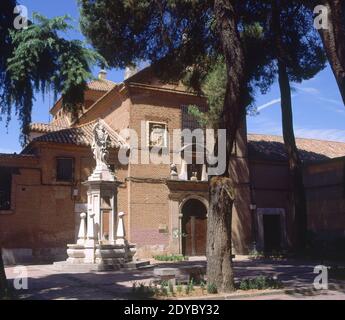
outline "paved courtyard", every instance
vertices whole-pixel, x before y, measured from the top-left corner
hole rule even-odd
[[[28,290],[23,290],[18,293],[21,299],[41,299],[45,300],[58,299],[83,299],[100,300],[129,299],[133,282],[145,282],[149,283],[153,278],[153,268],[131,271],[103,272],[81,273],[65,272],[57,270],[53,265],[28,265],[26,268],[28,280]],[[339,299],[345,300],[345,292],[343,283],[329,280],[331,290],[318,293],[313,292],[313,281],[316,276],[313,272],[316,264],[294,261],[254,261],[246,259],[235,260],[235,268],[236,280],[245,277],[253,277],[261,275],[276,276],[284,285],[284,289],[294,289],[295,292],[288,294],[280,292],[276,295],[252,297],[250,299]],[[186,265],[206,265],[205,259],[195,259],[197,260],[175,264],[156,264],[160,267],[168,267]],[[13,267],[7,267],[6,272],[8,279],[13,280],[20,269]],[[298,292],[302,287],[303,291]],[[336,290],[333,286],[337,286]]]

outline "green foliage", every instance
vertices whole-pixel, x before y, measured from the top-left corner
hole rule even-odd
[[[169,281],[169,284],[168,285],[170,294],[174,295],[174,286],[172,282],[173,281]]]
[[[200,287],[202,291],[202,293],[203,295],[206,288],[206,284],[203,280],[202,282],[201,280]]]
[[[217,128],[219,123],[219,119],[221,115],[223,108],[224,100],[226,91],[227,77],[226,65],[224,61],[223,57],[219,57],[214,64],[205,78],[202,85],[201,89],[203,93],[207,99],[209,108],[208,112],[201,112],[197,106],[189,106],[189,113],[193,115],[198,121],[201,127],[213,128]]]
[[[10,121],[12,106],[14,106],[22,126],[22,143],[26,144],[27,127],[31,120],[31,115],[35,91],[44,94],[49,90],[53,92],[56,100],[58,94],[62,94],[62,103],[65,110],[71,112],[75,117],[84,100],[84,92],[88,79],[92,78],[91,66],[96,63],[105,63],[104,59],[98,54],[84,46],[82,42],[75,40],[67,40],[59,35],[71,28],[69,16],[58,17],[49,19],[35,13],[33,17],[35,23],[30,24],[27,29],[19,30],[13,29],[9,31],[12,49],[6,62],[6,70],[3,74],[2,85],[0,91],[0,113],[8,115],[6,120]]]
[[[190,89],[206,96],[211,106],[208,114],[202,114],[195,106],[191,108],[190,112],[197,117],[202,126],[217,127],[223,109],[225,90],[227,83],[226,67],[222,57],[223,52],[216,29],[216,18],[214,14],[214,1],[204,0],[185,1],[185,0],[159,2],[147,0],[135,2],[131,1],[79,0],[81,12],[81,24],[83,33],[93,45],[107,60],[112,67],[123,67],[139,61],[146,61],[152,64],[152,68],[159,76],[167,81],[182,80]],[[248,87],[242,98],[246,106],[251,107],[256,87],[264,93],[273,82],[272,69],[268,67],[272,61],[256,47],[265,48],[262,44],[262,28],[253,18],[251,22],[246,23],[241,31],[243,43],[246,48],[246,78]],[[118,50],[111,50],[114,46]]]
[[[278,289],[282,288],[282,286],[281,282],[276,279],[270,277],[262,276],[258,276],[260,277],[252,278],[248,278],[241,280],[239,284],[238,285],[238,289],[243,290],[261,290],[274,289]]]
[[[183,290],[183,286],[180,284],[179,283],[176,287],[176,292],[179,294],[181,294]]]
[[[211,27],[213,19],[212,15],[213,1],[207,0],[195,0],[191,1],[181,0],[158,1],[146,0],[135,1],[127,0],[99,0],[95,1],[87,0],[78,0],[81,16],[81,30],[90,41],[94,48],[104,56],[111,66],[123,68],[133,63],[140,61],[159,62],[162,58],[166,58],[165,68],[158,68],[170,78],[175,76],[179,79],[187,66],[194,64],[197,60],[214,50],[214,43],[219,41]]]
[[[189,295],[191,291],[190,292],[190,287],[191,286],[187,285],[184,287],[185,293],[187,295]]]
[[[286,252],[278,251],[274,250],[271,252],[265,252],[254,250],[253,250],[249,252],[249,257],[254,260],[264,259],[279,260],[277,261],[286,259],[287,255]]]
[[[262,46],[250,47],[249,50],[254,54],[260,52],[274,63],[269,65],[275,75],[277,71],[276,62],[278,58],[283,60],[287,65],[290,81],[295,82],[299,82],[313,78],[318,72],[325,68],[326,59],[320,37],[313,25],[314,21],[313,13],[302,1],[296,0],[283,0],[279,1],[280,15],[278,18],[281,26],[281,34],[283,57],[279,51],[276,44],[276,31],[272,22],[272,18],[268,19],[272,14],[273,8],[273,2],[270,0],[253,0],[241,2],[241,11],[243,15],[243,22],[248,25],[256,21],[254,25],[261,29]],[[248,31],[252,34],[258,34],[251,27]]]
[[[210,284],[207,284],[207,292],[210,294],[217,294],[218,292],[218,290],[216,284],[212,283],[208,283]]]
[[[208,292],[212,294],[218,293],[216,287],[212,285],[207,287],[205,282],[200,282],[200,287],[196,286],[194,280],[189,281],[187,284],[183,285],[179,282],[175,287],[172,281],[164,280],[156,283],[150,282],[148,286],[146,283],[132,282],[132,288],[131,292],[133,297],[141,299],[149,299],[155,297],[157,298],[162,297],[174,297],[184,295],[190,296],[191,295],[200,294],[199,288],[201,289],[201,293],[204,294],[206,289],[210,291]]]
[[[188,285],[189,289],[190,292],[194,291],[194,281],[195,280],[191,279]]]
[[[170,282],[165,280],[161,282],[160,286],[160,290],[159,295],[164,296],[168,296],[169,292],[168,289],[169,291],[169,284]]]
[[[157,288],[157,286],[154,286],[151,282],[148,286],[143,283],[133,282],[132,287],[132,295],[137,298],[142,299],[146,299],[151,298],[156,295],[159,291]]]
[[[245,25],[241,33],[241,37],[244,44],[246,57],[247,79],[247,93],[245,98],[247,109],[247,113],[252,114],[256,114],[256,110],[253,105],[254,99],[254,94],[257,87],[262,93],[266,93],[275,79],[274,74],[275,69],[272,62],[264,50],[258,51],[256,47],[263,48],[263,27],[258,23]],[[202,65],[206,68],[202,74],[199,70],[199,85],[201,93],[207,98],[209,108],[207,112],[203,112],[196,106],[189,106],[189,113],[197,119],[201,127],[212,128],[218,128],[219,120],[222,116],[227,83],[227,68],[223,56],[221,55],[215,59],[207,62],[209,63]],[[191,87],[195,86],[190,79],[197,78],[198,75],[187,75],[184,80],[184,83]],[[189,73],[193,74],[196,70],[192,69]]]
[[[187,260],[187,257],[180,255],[155,255],[153,258],[158,261],[167,262],[179,262]]]

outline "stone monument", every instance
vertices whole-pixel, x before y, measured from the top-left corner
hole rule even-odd
[[[84,184],[88,187],[87,196],[88,201],[87,206],[87,213],[83,213],[79,216],[81,217],[77,243],[68,245],[67,253],[68,257],[67,261],[55,263],[58,266],[71,266],[75,269],[81,268],[82,269],[102,271],[103,270],[116,270],[130,264],[136,251],[135,245],[130,245],[125,237],[124,220],[123,222],[124,213],[117,214],[117,191],[119,183],[107,164],[109,154],[110,138],[106,128],[100,119],[95,125],[93,131],[93,139],[92,148],[96,164],[94,171]]]

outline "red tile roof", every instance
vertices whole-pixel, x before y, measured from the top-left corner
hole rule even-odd
[[[32,142],[50,142],[55,143],[70,144],[82,146],[91,146],[93,139],[93,130],[96,120],[87,124],[75,127],[60,130],[48,133],[39,137],[34,138]],[[118,134],[109,127],[107,127],[111,142],[111,148],[127,147],[126,143],[119,134]]]
[[[31,123],[29,126],[29,130],[32,132],[46,133],[53,132],[66,128],[66,126],[59,126],[54,124],[36,123]]]
[[[105,92],[109,91],[115,87],[116,85],[117,84],[109,80],[103,79],[98,79],[92,81],[87,84],[87,88],[91,90],[101,91],[105,91]]]
[[[70,127],[71,124],[67,116],[65,114],[63,117],[56,119],[53,120],[50,124],[50,125],[55,126],[62,128],[66,128]]]
[[[275,160],[282,161],[288,160],[283,139],[283,137],[279,136],[252,134],[248,134],[248,147],[249,157],[253,159]],[[296,143],[303,161],[311,161],[324,160],[341,157],[345,157],[345,143],[341,142],[326,141],[310,139],[297,138]]]
[[[4,153],[0,153],[0,158],[11,158],[9,159],[18,158],[36,158],[36,155],[30,154],[24,154],[10,153],[8,154]]]

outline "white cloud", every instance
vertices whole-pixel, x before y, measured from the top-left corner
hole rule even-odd
[[[281,102],[281,101],[280,97],[279,99],[275,99],[269,102],[258,107],[257,108],[258,111],[261,111],[265,109]]]
[[[337,129],[315,129],[301,128],[297,128],[296,127],[295,132],[296,137],[312,139],[335,141],[345,142],[345,130]]]
[[[303,127],[299,126],[295,126],[295,130],[294,130],[296,138],[316,139],[321,140],[336,141],[345,142],[345,130],[338,129],[320,128],[316,129]],[[248,132],[262,134],[273,135],[277,135],[282,136],[282,129],[280,121],[274,121],[263,116],[261,117],[248,117]]]
[[[262,106],[257,107],[257,111],[259,112],[265,109],[275,105],[279,103],[280,105],[281,101],[281,98],[276,98],[278,99],[274,99],[265,104],[261,105]],[[291,97],[293,98],[298,94],[292,94]]]
[[[299,86],[295,88],[299,91],[313,95],[317,95],[321,93],[320,92],[317,88],[311,87],[301,87]]]
[[[330,99],[322,97],[319,97],[318,99],[325,102],[333,104],[340,106],[344,106],[344,104],[339,100],[334,99]]]

